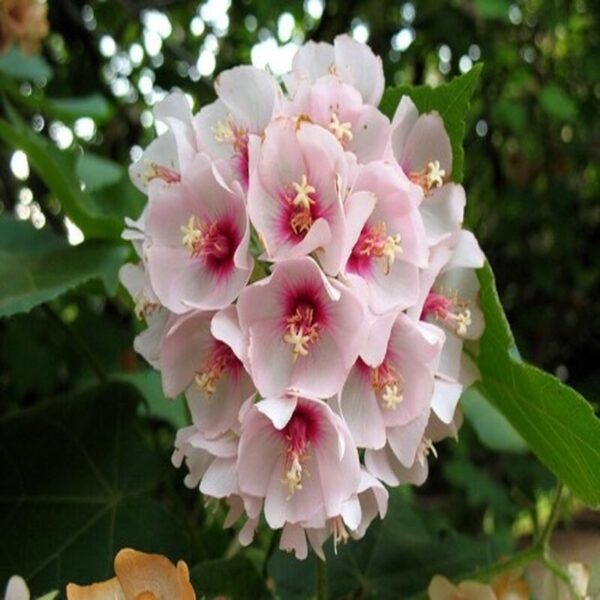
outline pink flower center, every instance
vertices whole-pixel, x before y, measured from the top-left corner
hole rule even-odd
[[[421,316],[422,321],[430,316],[441,322],[456,332],[459,336],[464,336],[472,322],[471,315],[467,302],[459,300],[457,296],[451,297],[446,296],[440,293],[430,292],[425,301]]]
[[[374,259],[379,259],[383,260],[385,274],[389,273],[391,268],[395,261],[397,255],[402,253],[401,239],[400,234],[390,235],[387,234],[387,228],[385,222],[381,222],[374,224],[365,224],[353,249],[348,264],[349,271],[361,274],[365,274],[369,272]]]
[[[233,267],[233,256],[239,241],[239,236],[233,223],[226,219],[209,223],[191,215],[187,224],[181,227],[182,243],[189,251],[191,256],[200,257],[208,268],[215,272],[221,274]]]
[[[309,352],[309,347],[319,339],[322,326],[315,317],[315,310],[313,305],[309,303],[301,302],[297,305],[292,315],[286,319],[286,325],[283,340],[292,346],[292,350],[293,360],[296,361],[299,356],[307,356]]]
[[[211,396],[214,392],[218,381],[225,371],[234,369],[241,363],[228,345],[216,339],[213,349],[204,364],[198,371],[195,377],[195,381],[199,388],[205,392],[207,396]]]
[[[302,478],[307,473],[305,465],[309,458],[308,453],[310,446],[318,439],[320,432],[319,414],[317,409],[308,403],[299,401],[293,416],[282,431],[286,445],[285,451],[286,455],[284,477],[281,482],[288,487],[289,493],[288,500],[298,490],[302,490]]]

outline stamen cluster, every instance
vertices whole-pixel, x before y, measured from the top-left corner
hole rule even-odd
[[[218,99],[193,115],[184,95],[173,92],[155,107],[155,117],[167,126],[129,170],[135,184],[149,197],[138,221],[128,220],[123,236],[134,244],[140,262],[124,266],[120,277],[134,299],[136,313],[148,326],[136,339],[135,348],[161,373],[164,391],[169,398],[185,393],[193,424],[177,432],[173,462],[188,468],[185,484],[229,505],[228,527],[243,518],[238,538],[249,545],[262,513],[271,529],[282,529],[280,545],[303,559],[310,545],[320,556],[329,536],[336,544],[362,536],[376,515],[385,516],[389,486],[424,483],[437,441],[457,434],[462,421],[458,402],[463,389],[475,380],[477,371],[462,348],[480,337],[483,327],[475,271],[485,260],[473,235],[462,229],[465,193],[452,179],[452,150],[442,117],[438,113],[419,114],[409,97],[403,97],[391,122],[377,107],[385,85],[380,61],[369,48],[343,35],[332,44],[310,42],[298,51],[291,71],[279,81],[259,69],[243,65],[222,73],[215,82]]]

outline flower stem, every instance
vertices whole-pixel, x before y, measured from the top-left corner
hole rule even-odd
[[[468,575],[461,577],[460,581],[472,580],[487,581],[504,572],[522,568],[537,560],[541,561],[546,568],[551,571],[571,588],[571,583],[568,575],[560,564],[553,559],[550,554],[550,540],[559,517],[564,486],[560,482],[557,487],[548,519],[539,537],[529,548],[517,553],[508,559],[476,570]],[[427,592],[411,596],[410,600],[427,600],[428,596]]]
[[[316,596],[317,600],[328,600],[328,587],[327,570],[326,563],[322,560],[316,556]]]

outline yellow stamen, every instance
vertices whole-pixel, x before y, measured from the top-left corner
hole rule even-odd
[[[181,227],[182,237],[182,243],[192,254],[202,238],[202,231],[196,224],[196,217],[191,215],[187,223],[187,224]]]
[[[297,455],[294,455],[292,462],[289,468],[285,473],[285,477],[281,480],[283,484],[287,485],[289,494],[286,499],[289,500],[297,490],[302,490],[302,466]]]
[[[443,185],[446,174],[445,170],[441,168],[439,161],[435,160],[427,163],[425,173],[425,177],[428,189],[431,189],[435,187],[440,187]]]
[[[402,254],[401,237],[399,233],[387,236],[384,243],[382,252],[384,261],[384,271],[386,275],[390,272],[391,268],[395,261],[397,254]]]
[[[351,129],[352,126],[350,122],[340,122],[337,112],[332,112],[330,121],[329,128],[335,136],[340,142],[343,142],[345,137],[349,141],[353,140],[353,135]]]
[[[309,184],[306,175],[302,175],[301,183],[299,184],[293,181],[292,185],[297,194],[292,201],[294,205],[308,210],[315,201],[309,196],[317,191],[315,188]]]
[[[396,384],[389,384],[384,387],[382,398],[382,403],[385,409],[391,410],[395,410],[399,404],[404,400],[401,388]]]

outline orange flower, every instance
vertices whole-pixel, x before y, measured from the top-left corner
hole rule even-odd
[[[185,561],[179,561],[175,567],[165,556],[154,554],[147,554],[127,548],[120,551],[117,555],[114,562],[115,577],[106,581],[86,586],[80,586],[73,583],[68,584],[66,591],[68,600],[195,600],[196,596],[189,580],[189,571]]]
[[[24,53],[34,53],[39,52],[41,40],[48,35],[49,27],[47,16],[47,5],[45,0],[1,0],[0,5],[0,52],[9,49],[12,44],[19,44]]]

